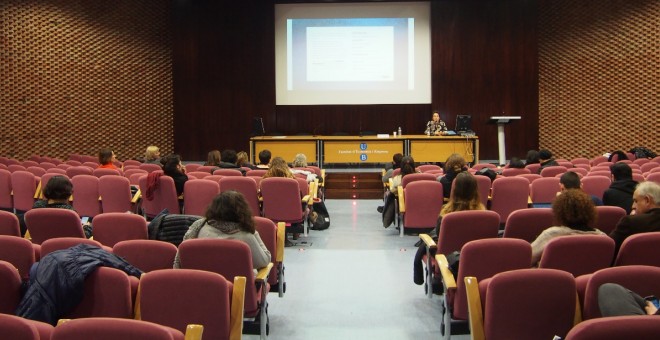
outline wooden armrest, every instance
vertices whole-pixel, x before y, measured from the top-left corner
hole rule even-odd
[[[419,238],[423,241],[427,248],[436,248],[437,246],[436,242],[434,241],[430,235],[426,234],[419,234]]]
[[[275,258],[277,262],[283,262],[284,258],[284,249],[286,237],[286,226],[285,222],[278,222],[277,225],[277,235],[276,250],[276,254]]]
[[[391,188],[393,187],[393,180],[394,179],[390,178],[388,180],[388,187]]]
[[[202,334],[204,329],[203,325],[195,324],[188,324],[186,328],[184,339],[185,340],[201,340],[202,338]]]
[[[244,311],[244,305],[246,282],[246,278],[243,276],[234,277],[231,306],[230,319],[230,333],[229,340],[240,340],[242,335]]]
[[[142,280],[140,282],[137,289],[134,306],[134,319],[139,320],[141,320],[141,306],[140,302],[141,298],[141,284]],[[147,273],[142,273],[139,279],[143,279],[146,274],[147,276]]]
[[[56,326],[59,326],[71,320],[72,319],[59,319]]]
[[[455,279],[452,273],[449,269],[448,261],[445,255],[441,254],[437,254],[435,257],[439,267],[442,277],[444,283],[447,290],[452,289],[456,289],[456,284]]]
[[[527,202],[530,207],[533,203],[533,200],[532,202],[531,196],[528,196],[528,202]]]
[[[471,328],[472,339],[477,340],[484,340],[485,338],[481,300],[477,279],[474,277],[465,277],[464,281],[466,285],[466,290],[468,302],[469,320],[470,330]]]
[[[179,200],[184,200],[184,194],[183,193],[176,198]]]
[[[27,230],[24,236],[24,238],[31,241],[31,236],[29,230]]]
[[[305,195],[301,200],[302,203],[306,203],[309,207],[310,206],[313,204],[313,199],[312,195],[308,194],[309,195]]]
[[[579,296],[576,292],[576,302],[574,320],[574,326],[578,324],[583,321],[582,318],[582,314],[580,304]]]
[[[317,177],[313,182],[313,192],[312,190],[313,195],[313,199],[317,199],[318,197],[319,181]]]
[[[42,186],[41,180],[37,185],[33,198],[36,199],[43,199]]]
[[[134,195],[131,200],[131,204],[132,203],[134,204],[138,202],[141,197],[141,191],[138,189]]]
[[[265,282],[268,278],[268,276],[273,266],[272,262],[269,263],[269,264],[264,267],[258,269],[258,271],[255,277],[255,281],[258,282]]]
[[[398,194],[399,212],[401,213],[405,213],[405,201],[403,188],[404,187],[400,186],[396,189],[398,190]]]
[[[320,183],[321,184],[319,185],[323,187],[325,183],[325,169],[321,169],[321,178],[324,180]]]

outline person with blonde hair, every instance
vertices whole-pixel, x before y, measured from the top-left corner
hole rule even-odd
[[[145,153],[144,162],[142,163],[155,164],[161,165],[160,158],[160,151],[158,147],[156,146],[148,146]]]
[[[276,157],[271,160],[270,167],[267,172],[263,176],[263,178],[276,177],[295,178],[291,170],[286,162],[282,157]]]
[[[595,206],[590,196],[580,189],[567,189],[557,196],[552,204],[552,209],[555,221],[559,223],[559,226],[553,226],[543,231],[532,243],[532,266],[536,266],[541,258],[544,250],[549,241],[557,237],[572,235],[592,234],[605,236],[607,235],[591,226],[595,224],[597,218],[597,214]]]
[[[237,153],[237,157],[236,164],[238,167],[244,167],[252,169],[256,169],[256,166],[249,162],[249,158],[248,154],[244,151],[241,151]]]
[[[307,182],[312,182],[317,178],[316,174],[310,171],[299,168],[304,168],[308,166],[307,159],[305,154],[299,153],[294,158],[292,165],[294,168],[290,170],[295,174],[301,174],[306,176]]]

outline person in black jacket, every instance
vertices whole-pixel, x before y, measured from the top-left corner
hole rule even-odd
[[[539,160],[541,165],[539,169],[538,170],[539,175],[543,169],[548,167],[555,166],[559,166],[558,162],[553,158],[553,155],[549,150],[543,149],[539,151]]]
[[[167,156],[163,159],[163,169],[164,175],[170,176],[173,180],[176,188],[177,194],[179,196],[183,193],[185,182],[188,181],[188,176],[184,173],[186,172],[185,168],[181,162],[180,156],[175,154]]]
[[[631,213],[633,198],[633,194],[638,183],[632,179],[632,170],[628,164],[624,163],[617,163],[609,167],[612,175],[613,181],[608,189],[603,193],[603,204],[610,206],[618,206],[626,210],[627,215]]]

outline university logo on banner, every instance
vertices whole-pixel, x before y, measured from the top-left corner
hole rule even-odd
[[[367,150],[367,143],[361,143],[360,145],[360,149],[363,150]]]
[[[366,161],[367,159],[367,155],[365,154],[360,154],[360,160],[362,161]]]

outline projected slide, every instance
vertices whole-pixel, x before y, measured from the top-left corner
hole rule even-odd
[[[324,17],[335,13],[326,9],[331,6],[325,5],[314,15],[298,18],[286,10],[280,19],[282,24],[276,26],[276,91],[278,105],[333,104],[430,103],[430,46],[428,28],[428,19],[418,13],[397,13],[397,17],[392,17],[390,12],[369,11],[388,15],[382,17],[349,17],[345,14],[334,17]],[[343,4],[343,11],[356,16],[366,7],[372,9],[376,7],[365,5]],[[306,5],[304,13],[309,13],[309,8],[315,6]],[[391,9],[391,3],[378,5]],[[406,6],[407,11],[412,6]]]

